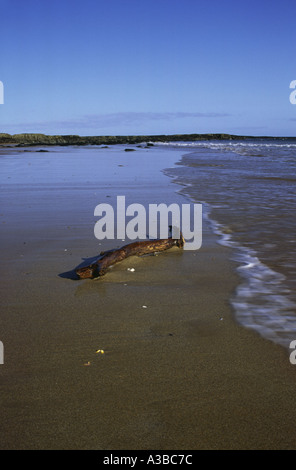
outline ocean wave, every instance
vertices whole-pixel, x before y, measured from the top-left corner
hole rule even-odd
[[[156,145],[163,146],[179,147],[188,148],[206,148],[224,150],[231,150],[242,149],[244,148],[248,150],[262,148],[266,149],[271,148],[296,149],[296,143],[288,143],[266,142],[237,142],[225,141],[221,142],[205,141],[193,141],[187,142],[181,141],[179,142],[155,142]]]
[[[213,230],[219,237],[219,243],[233,249],[233,253],[231,257],[238,265],[237,270],[243,282],[238,286],[234,295],[231,299],[231,304],[234,309],[237,321],[245,327],[255,330],[262,336],[286,348],[289,348],[290,343],[295,337],[295,331],[296,323],[295,314],[296,304],[288,298],[289,290],[285,286],[285,276],[273,270],[260,261],[255,251],[240,245],[232,239],[231,234],[225,234],[223,225],[210,218],[211,207],[207,205],[206,216],[211,225]]]
[[[231,259],[237,263],[237,271],[242,281],[238,286],[234,294],[230,300],[231,305],[234,310],[236,320],[244,327],[254,330],[263,337],[288,349],[291,342],[296,336],[296,321],[295,317],[296,303],[289,299],[289,290],[285,285],[286,276],[273,270],[260,261],[255,250],[243,246],[234,240],[232,234],[228,232],[226,227],[212,218],[211,213],[214,207],[204,201],[197,201],[203,205],[203,217],[208,222],[211,229],[218,237],[218,243],[232,249]],[[190,192],[183,188],[179,191],[184,195],[192,199]],[[183,186],[190,188],[192,185],[189,183]]]

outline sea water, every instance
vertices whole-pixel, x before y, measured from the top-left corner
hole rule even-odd
[[[187,151],[175,168],[169,169],[166,173],[174,177],[176,182],[184,186],[181,192],[189,196],[193,201],[202,203],[204,215],[209,219],[213,229],[219,236],[219,242],[231,248],[231,257],[236,262],[241,281],[231,301],[237,319],[242,325],[254,329],[263,336],[289,349],[290,342],[296,339],[296,147],[296,139],[269,140],[264,138],[254,140],[185,142],[162,144],[168,146],[182,148]]]

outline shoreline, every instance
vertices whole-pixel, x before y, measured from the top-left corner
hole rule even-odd
[[[236,263],[236,269],[240,276],[240,282],[231,302],[236,313],[236,318],[239,323],[256,331],[262,336],[281,345],[289,352],[291,343],[295,337],[295,325],[292,321],[295,317],[296,307],[292,294],[295,289],[289,285],[289,275],[291,284],[293,277],[288,269],[287,271],[275,260],[289,255],[289,245],[285,250],[278,245],[269,245],[277,247],[273,254],[271,249],[267,258],[262,252],[262,240],[259,233],[256,239],[250,234],[249,241],[246,232],[243,240],[237,235],[236,228],[244,218],[243,212],[239,212],[243,206],[242,197],[239,202],[235,200],[235,193],[240,191],[237,185],[231,183],[231,177],[224,173],[225,183],[220,176],[218,168],[215,173],[215,166],[220,168],[229,165],[228,174],[232,174],[233,170],[246,172],[242,161],[236,165],[235,158],[239,159],[240,152],[236,155],[234,150],[232,160],[221,152],[222,157],[211,150],[202,149],[187,153],[173,170],[167,172],[181,188],[180,193],[187,195],[194,202],[208,201],[204,205],[214,232],[218,234],[220,243],[231,248],[231,257]],[[268,223],[260,229],[267,234],[274,225],[267,216]],[[219,186],[225,184],[224,190],[227,191],[227,177],[229,182],[228,199],[223,191],[219,195]],[[261,200],[261,207],[268,209],[268,201]],[[207,167],[212,175],[213,184],[207,177]],[[271,241],[276,243],[279,235],[275,232]],[[275,211],[273,217],[280,221],[281,215]],[[270,165],[267,160],[265,171],[270,173]],[[200,167],[199,171],[194,172],[194,167]],[[243,223],[239,228],[243,233]],[[249,188],[251,179],[247,179]],[[282,227],[286,223],[282,219]],[[248,218],[245,223],[251,223]],[[289,236],[288,229],[285,237]],[[249,191],[245,187],[245,194]],[[253,212],[253,218],[257,215]]]
[[[285,140],[292,141],[296,139],[296,137],[264,136],[250,136],[220,133],[194,134],[150,135],[122,136],[90,136],[68,135],[50,135],[35,133],[28,133],[14,134],[0,133],[0,148],[12,146],[18,148],[18,147],[39,146],[71,146],[102,145],[137,144],[162,142],[166,142],[215,140],[222,141],[229,140],[260,141],[264,140],[279,141]]]
[[[286,351],[235,322],[229,299],[239,280],[232,263],[229,259],[229,248],[217,244],[217,237],[205,222],[202,248],[194,253],[173,249],[156,257],[131,258],[117,265],[100,280],[74,281],[59,277],[59,273],[75,267],[83,257],[93,256],[101,249],[111,248],[125,242],[105,240],[100,247],[93,235],[93,209],[97,201],[112,202],[119,191],[125,191],[131,200],[144,203],[155,201],[184,201],[184,197],[176,192],[176,185],[169,177],[157,175],[154,166],[167,151],[162,149],[139,150],[143,158],[131,178],[130,171],[139,156],[138,152],[126,154],[123,148],[82,154],[65,154],[72,166],[61,167],[70,183],[57,182],[53,193],[51,183],[33,186],[31,182],[35,171],[37,180],[40,165],[55,165],[57,159],[47,158],[45,163],[39,154],[34,154],[34,162],[28,152],[22,155],[20,178],[28,185],[10,181],[5,201],[9,210],[3,216],[3,275],[0,288],[2,301],[1,338],[5,347],[5,364],[0,368],[1,380],[0,391],[3,423],[0,441],[0,449],[139,449],[184,450],[213,449],[295,449],[294,429],[296,417],[295,396],[296,369],[290,363]],[[173,160],[181,150],[166,157]],[[42,166],[42,172],[51,170],[52,166]],[[97,355],[98,349],[103,349],[105,354]],[[134,274],[128,271],[129,266],[135,268]]]

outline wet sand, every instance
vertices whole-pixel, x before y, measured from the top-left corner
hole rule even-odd
[[[157,149],[139,150],[128,155],[120,148],[104,150],[90,149],[84,163],[79,156],[73,158],[70,175],[67,162],[71,155],[59,158],[58,151],[45,154],[21,153],[15,162],[2,165],[1,253],[1,301],[0,338],[4,345],[4,365],[0,365],[1,428],[0,449],[147,449],[151,450],[220,449],[294,449],[296,410],[295,398],[296,366],[291,365],[287,351],[237,324],[229,304],[229,298],[238,282],[227,248],[217,244],[217,237],[204,224],[202,249],[194,252],[174,249],[158,256],[128,259],[115,266],[100,280],[72,281],[69,272],[85,258],[95,256],[100,250],[120,246],[121,241],[97,241],[93,234],[93,208],[100,202],[114,203],[116,195],[125,193],[131,202],[189,202],[175,192],[177,187],[153,165],[161,157]],[[100,166],[94,159],[93,180],[86,170],[97,152]],[[130,176],[136,156],[141,162],[131,181]],[[60,167],[60,172],[51,166],[54,160]],[[8,184],[5,178],[16,178]],[[103,348],[104,354],[95,352]]]

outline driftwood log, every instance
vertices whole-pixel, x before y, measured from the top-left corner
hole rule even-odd
[[[104,275],[109,267],[131,256],[139,256],[167,250],[175,246],[182,248],[184,244],[184,239],[181,233],[179,239],[168,238],[166,239],[150,240],[140,241],[128,244],[118,249],[102,252],[96,261],[88,266],[75,269],[76,274],[82,279],[89,279]]]

